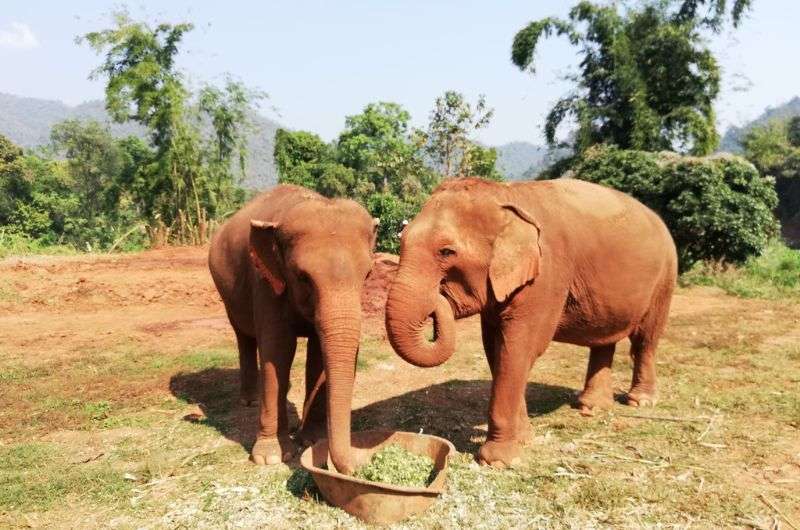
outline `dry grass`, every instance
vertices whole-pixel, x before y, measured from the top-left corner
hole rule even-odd
[[[585,350],[555,343],[532,371],[528,391],[530,417],[537,434],[518,469],[501,471],[478,467],[470,456],[484,437],[489,378],[476,320],[460,322],[457,354],[443,366],[423,371],[403,363],[379,336],[366,337],[358,373],[353,422],[360,429],[391,426],[442,435],[453,441],[461,453],[453,464],[446,494],[424,515],[401,524],[406,528],[772,527],[779,518],[784,529],[800,522],[800,306],[795,300],[738,300],[715,289],[680,289],[658,361],[661,398],[658,408],[635,410],[620,405],[591,419],[582,418],[570,406],[583,378],[587,357]],[[24,301],[36,287],[21,288],[29,271],[0,268],[0,278],[8,290],[0,326],[0,527],[92,527],[149,528],[292,527],[309,528],[362,527],[355,519],[321,501],[303,496],[302,477],[295,464],[261,469],[246,462],[253,438],[256,411],[237,405],[236,357],[228,330],[206,324],[220,317],[220,306],[199,303],[134,299],[111,321],[84,296],[71,301],[55,293],[50,303],[30,308]],[[152,279],[131,269],[109,288],[119,295],[129,278],[136,278],[131,293],[151,288],[141,282],[187,281],[192,274],[204,294],[208,288],[201,261],[161,273],[148,254]],[[615,367],[615,387],[622,393],[630,376],[630,363],[621,345]],[[303,349],[301,345],[293,374],[291,402],[301,405]],[[71,270],[56,269],[52,282],[71,286]],[[36,338],[35,329],[52,329],[65,336]],[[110,283],[110,273],[97,270],[88,279]]]

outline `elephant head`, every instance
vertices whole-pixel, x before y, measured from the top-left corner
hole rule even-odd
[[[451,356],[455,348],[455,320],[477,314],[489,305],[506,303],[519,288],[533,281],[538,274],[541,254],[540,239],[541,227],[532,215],[514,202],[506,185],[475,179],[463,179],[445,183],[436,190],[417,217],[405,227],[402,235],[399,271],[389,293],[386,308],[386,328],[391,345],[401,357],[416,366],[427,367],[439,365]],[[425,337],[424,328],[430,316],[433,320],[434,338],[431,342]]]
[[[362,207],[350,200],[314,200],[300,203],[288,211],[282,220],[275,222],[251,221],[250,253],[253,264],[277,296],[287,297],[288,306],[305,321],[311,323],[320,341],[328,390],[327,397],[328,436],[332,461],[341,472],[352,471],[350,438],[351,424],[350,410],[361,323],[361,292],[364,281],[370,270],[378,220],[372,219]]]

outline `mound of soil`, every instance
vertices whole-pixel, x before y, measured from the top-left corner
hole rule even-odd
[[[393,281],[397,271],[399,263],[399,259],[396,255],[384,253],[376,253],[374,258],[372,271],[365,281],[362,297],[362,310],[365,318],[373,319],[383,321],[386,301],[389,287]]]

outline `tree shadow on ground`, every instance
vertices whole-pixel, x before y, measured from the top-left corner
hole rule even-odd
[[[437,435],[450,440],[461,452],[475,452],[485,437],[490,386],[490,380],[466,380],[454,379],[415,390],[372,403],[353,410],[352,421],[354,431],[374,429],[393,429]],[[239,370],[230,368],[210,368],[195,372],[181,372],[171,377],[169,385],[170,391],[178,398],[198,405],[203,414],[190,414],[184,417],[185,421],[204,424],[214,428],[227,438],[238,443],[249,451],[256,438],[258,423],[258,408],[242,406],[238,400]],[[574,403],[575,390],[567,387],[529,382],[525,393],[530,418],[550,413],[563,406]],[[290,425],[297,425],[297,409],[290,403]]]

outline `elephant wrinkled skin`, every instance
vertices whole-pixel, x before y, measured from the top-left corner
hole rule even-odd
[[[502,467],[515,464],[530,427],[523,393],[531,366],[553,340],[590,347],[590,356],[585,385],[577,401],[583,414],[613,404],[611,365],[616,343],[629,336],[634,371],[627,401],[632,405],[651,403],[656,399],[655,348],[665,326],[677,274],[676,245],[659,216],[628,195],[590,183],[572,179],[506,184],[470,178],[445,182],[432,195],[420,213],[403,231],[399,270],[386,302],[387,335],[398,354],[412,364],[425,367],[443,363],[455,349],[454,320],[477,314],[481,316],[483,344],[492,375],[488,439],[478,452],[478,461]],[[434,341],[428,341],[423,333],[428,317],[433,317]]]
[[[350,448],[350,411],[361,324],[360,300],[363,283],[370,270],[377,223],[360,205],[350,200],[328,199],[298,186],[282,185],[255,198],[229,219],[215,234],[209,251],[209,267],[237,338],[241,373],[241,396],[245,405],[260,401],[259,435],[250,455],[256,464],[274,464],[290,458],[296,451],[288,430],[286,394],[298,336],[308,337],[306,372],[306,394],[299,436],[303,443],[311,443],[326,435],[326,419],[333,463],[342,472],[352,472]]]

